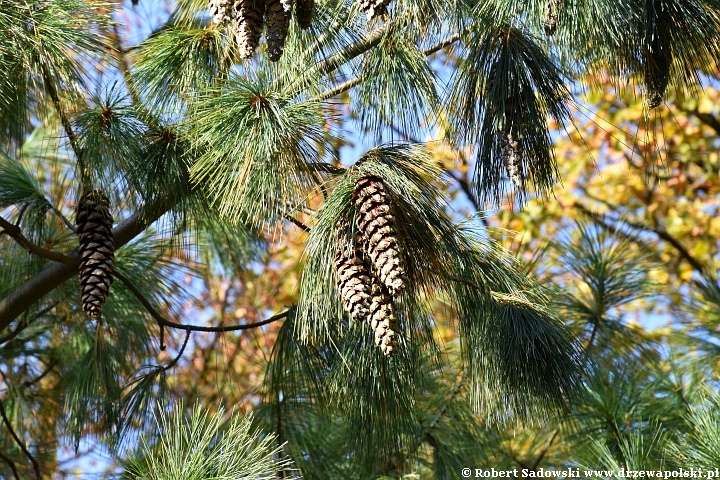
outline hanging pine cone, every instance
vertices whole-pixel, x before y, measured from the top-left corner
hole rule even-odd
[[[391,206],[382,180],[375,176],[366,176],[359,179],[355,185],[353,200],[357,212],[356,223],[363,236],[364,248],[370,258],[375,274],[388,289],[393,296],[399,293],[404,289],[403,275],[404,269],[400,253],[400,247],[394,226],[394,218],[391,212]]]
[[[670,66],[672,62],[672,51],[670,43],[670,37],[668,12],[661,1],[653,0],[649,13],[651,17],[650,24],[654,24],[644,60],[645,100],[648,109],[654,109],[662,104],[669,83],[670,71]]]
[[[109,294],[109,290],[113,280],[114,246],[112,227],[113,221],[109,211],[109,199],[99,190],[93,190],[84,194],[79,201],[76,217],[77,232],[79,236],[80,270],[80,281],[82,297],[83,309],[91,318],[99,317],[103,306]]]
[[[647,56],[645,60],[645,101],[648,109],[652,109],[656,108],[662,104],[669,82],[669,71],[671,59],[669,47],[663,45],[659,38],[656,38],[651,45],[652,50]]]
[[[337,275],[337,284],[345,310],[349,312],[353,320],[358,321],[366,321],[369,314],[370,290],[371,279],[369,273],[363,260],[363,255],[360,245],[360,239],[358,238],[350,252],[346,251],[340,244],[336,253],[335,263]]]
[[[263,28],[263,17],[265,9],[265,0],[235,0],[234,5],[235,14],[234,25],[234,32],[239,52],[240,58],[245,59],[252,57],[259,43]]]
[[[499,140],[502,156],[508,177],[515,187],[520,188],[522,184],[519,174],[518,161],[519,161],[518,142],[514,140],[512,133],[508,131],[499,132]]]
[[[298,25],[303,30],[307,29],[311,26],[313,14],[314,12],[315,0],[296,0],[295,7],[295,14]]]
[[[558,24],[559,12],[561,8],[561,0],[546,0],[543,22],[545,32],[548,36],[552,36],[555,32]]]
[[[268,56],[271,61],[278,61],[282,55],[284,48],[287,35],[292,12],[292,6],[293,0],[267,0],[265,13],[266,29],[266,39],[268,47]]]
[[[231,0],[209,0],[208,3],[210,11],[213,17],[213,22],[219,25],[223,25],[229,22],[232,18],[232,4]]]
[[[368,19],[372,19],[376,17],[387,13],[387,7],[391,0],[359,0],[360,10],[367,15]]]
[[[391,299],[384,285],[381,284],[373,277],[371,288],[372,297],[370,304],[370,325],[373,330],[375,342],[385,356],[392,356],[397,352],[398,334],[399,336],[398,322]]]

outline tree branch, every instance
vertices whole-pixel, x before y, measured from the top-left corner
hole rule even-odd
[[[82,152],[77,143],[76,137],[69,119],[63,110],[61,101],[55,85],[46,67],[43,65],[42,72],[43,79],[47,91],[52,101],[67,135],[72,149],[78,161],[78,165],[81,172],[83,171],[82,162]]]
[[[27,281],[7,297],[0,302],[0,332],[4,330],[14,319],[38,300],[66,281],[72,278],[79,273],[79,256],[77,248],[65,254],[73,259],[73,263],[69,265],[58,263],[50,265]],[[143,231],[169,209],[171,205],[166,197],[161,197],[150,203],[117,226],[113,231],[116,249],[122,247]]]
[[[263,321],[248,324],[229,326],[210,327],[194,325],[188,325],[169,321],[162,316],[136,286],[126,276],[121,273],[116,271],[114,275],[126,285],[126,286],[147,310],[159,325],[166,327],[186,330],[186,331],[209,332],[227,332],[245,330],[259,327],[286,318],[290,309],[279,313]]]
[[[358,76],[358,77],[348,80],[343,83],[332,88],[322,93],[318,97],[319,100],[327,100],[336,96],[346,91],[363,82],[367,77],[363,75]],[[460,39],[462,34],[457,33],[422,51],[425,56],[429,56],[451,45]],[[381,34],[375,43],[371,44],[367,49],[369,49],[377,45],[383,36]],[[382,32],[384,35],[384,30]]]
[[[0,398],[0,415],[1,415],[6,427],[13,439],[31,463],[32,463],[35,474],[37,480],[42,480],[41,476],[38,462],[28,450],[22,441],[18,436],[14,430],[6,414],[2,400]]]
[[[312,232],[311,231],[311,228],[302,222],[291,215],[287,214],[286,213],[285,217],[287,220],[294,224],[301,229],[308,233]]]
[[[20,227],[11,223],[2,217],[0,215],[0,225],[5,233],[15,240],[18,244],[30,253],[46,259],[61,263],[67,265],[74,265],[76,262],[72,257],[58,252],[46,249],[35,244],[26,238],[22,233]]]
[[[22,331],[39,318],[47,313],[58,305],[54,302],[39,311],[29,319],[19,323],[17,327],[13,331],[8,334],[4,336],[0,337],[0,345],[6,343],[14,338],[22,332]]]
[[[20,480],[20,478],[16,467],[14,462],[1,451],[0,452],[0,459],[1,459],[6,463],[7,463],[10,468],[11,469],[16,480]]]
[[[690,254],[688,250],[675,238],[665,230],[658,227],[653,228],[640,222],[631,220],[622,216],[622,222],[635,229],[655,234],[662,240],[666,242],[676,249],[680,256],[685,260],[700,274],[705,274],[706,270],[702,264]],[[572,204],[577,208],[590,216],[594,220],[599,218],[598,214],[593,212],[579,202]],[[622,215],[617,208],[611,204],[604,202],[613,212]]]
[[[186,330],[186,336],[184,341],[176,357],[167,365],[162,367],[166,371],[167,371],[174,367],[182,356],[185,350],[189,340],[192,329],[188,327]]]

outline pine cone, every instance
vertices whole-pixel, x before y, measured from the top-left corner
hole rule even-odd
[[[392,356],[397,352],[398,334],[399,336],[398,322],[391,299],[385,287],[373,278],[371,287],[372,297],[370,305],[370,325],[374,333],[375,342],[385,356]]]
[[[669,50],[666,46],[664,49],[658,38],[657,40],[652,42],[652,50],[645,60],[645,82],[646,96],[645,101],[648,109],[652,109],[656,108],[662,104],[669,82],[669,71],[671,59]]]
[[[369,316],[370,287],[371,281],[369,273],[364,263],[362,251],[359,245],[359,237],[351,252],[345,251],[340,244],[336,254],[335,263],[338,280],[337,283],[344,308],[350,313],[353,320],[358,321],[365,321]]]
[[[509,179],[518,188],[520,188],[522,184],[519,174],[518,161],[518,142],[514,140],[513,136],[511,132],[499,132],[499,138],[501,153]]]
[[[364,249],[370,258],[375,274],[388,289],[391,294],[395,295],[401,292],[405,286],[403,281],[404,269],[400,253],[400,247],[394,226],[394,218],[391,212],[391,206],[382,180],[375,176],[364,176],[357,181],[354,192],[354,204],[357,210],[356,223],[363,236]]]
[[[84,194],[79,202],[76,217],[77,232],[79,236],[80,270],[80,282],[82,295],[83,309],[91,318],[99,317],[113,281],[114,243],[112,230],[113,220],[109,212],[109,199],[99,190],[93,190]]]
[[[239,54],[242,59],[247,59],[253,56],[261,37],[263,28],[263,17],[265,9],[265,0],[235,0],[234,5],[235,14],[234,29],[235,36],[238,46]]]
[[[555,32],[558,24],[559,12],[562,6],[561,3],[562,0],[546,0],[543,23],[545,32],[548,36],[552,36]]]
[[[296,0],[295,7],[295,14],[297,22],[300,28],[304,30],[309,28],[311,26],[312,20],[315,4],[315,0]]]
[[[232,16],[232,5],[231,0],[208,0],[208,3],[211,14],[212,14],[214,23],[219,25],[223,25],[231,20]]]
[[[382,15],[387,13],[387,7],[391,0],[359,0],[360,10],[367,15],[368,19],[372,19],[377,16]]]
[[[268,56],[271,61],[278,61],[282,55],[284,48],[292,12],[291,12],[293,0],[267,0],[265,13],[266,27],[266,39],[268,47]]]

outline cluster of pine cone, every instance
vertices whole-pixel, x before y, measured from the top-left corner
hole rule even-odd
[[[259,43],[264,26],[270,61],[278,61],[282,55],[294,6],[296,19],[300,28],[307,29],[311,24],[315,1],[311,0],[209,0],[209,6],[214,22],[219,25],[232,24],[233,31],[238,45],[240,57],[244,59],[252,57]]]
[[[92,190],[85,193],[81,198],[78,204],[76,214],[76,231],[79,237],[80,269],[80,280],[83,310],[92,318],[96,318],[101,315],[103,306],[109,294],[110,287],[113,282],[114,244],[112,227],[113,221],[109,211],[109,199],[101,190]]]
[[[403,279],[404,270],[390,202],[384,185],[381,179],[375,176],[365,176],[356,181],[353,198],[353,202],[356,209],[355,223],[359,232],[354,239],[353,247],[349,252],[339,245],[335,260],[338,279],[337,283],[344,307],[355,321],[367,321],[373,330],[376,344],[387,357],[396,354],[399,334],[398,321],[391,298],[402,292],[405,286]],[[347,230],[346,224],[341,229]]]

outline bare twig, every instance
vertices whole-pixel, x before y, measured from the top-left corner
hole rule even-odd
[[[161,367],[166,371],[167,371],[174,367],[182,356],[188,343],[190,336],[192,330],[190,328],[186,328],[186,334],[185,339],[176,357],[169,363],[165,366]]]
[[[294,224],[306,232],[309,233],[311,232],[311,228],[302,222],[291,215],[287,214],[285,215],[284,215],[286,219]]]
[[[2,417],[3,421],[11,436],[16,443],[31,463],[32,463],[35,474],[37,480],[41,480],[41,476],[39,466],[39,464],[32,454],[28,450],[25,445],[15,432],[6,414],[2,400],[0,398],[0,414]]]
[[[26,388],[31,386],[35,384],[50,373],[57,364],[58,360],[52,359],[44,371],[37,377],[31,380],[23,382],[22,386]]]
[[[46,259],[58,262],[67,265],[74,265],[76,260],[62,253],[46,249],[35,244],[26,238],[22,233],[20,227],[9,222],[2,217],[0,217],[0,224],[3,228],[5,233],[15,240],[16,242],[30,253]]]
[[[0,345],[1,345],[11,340],[21,333],[22,331],[39,318],[47,313],[58,305],[54,302],[34,314],[31,318],[24,321],[21,321],[15,329],[7,335],[0,337]]]
[[[137,287],[126,276],[121,273],[116,271],[115,276],[123,282],[126,286],[147,310],[159,325],[172,328],[201,332],[225,332],[245,330],[260,327],[288,317],[289,309],[281,312],[263,321],[241,325],[212,327],[182,324],[170,321],[164,318],[153,306]]]
[[[6,463],[7,463],[10,468],[11,469],[16,480],[20,480],[20,479],[15,463],[8,457],[0,451],[0,459],[1,459]]]

